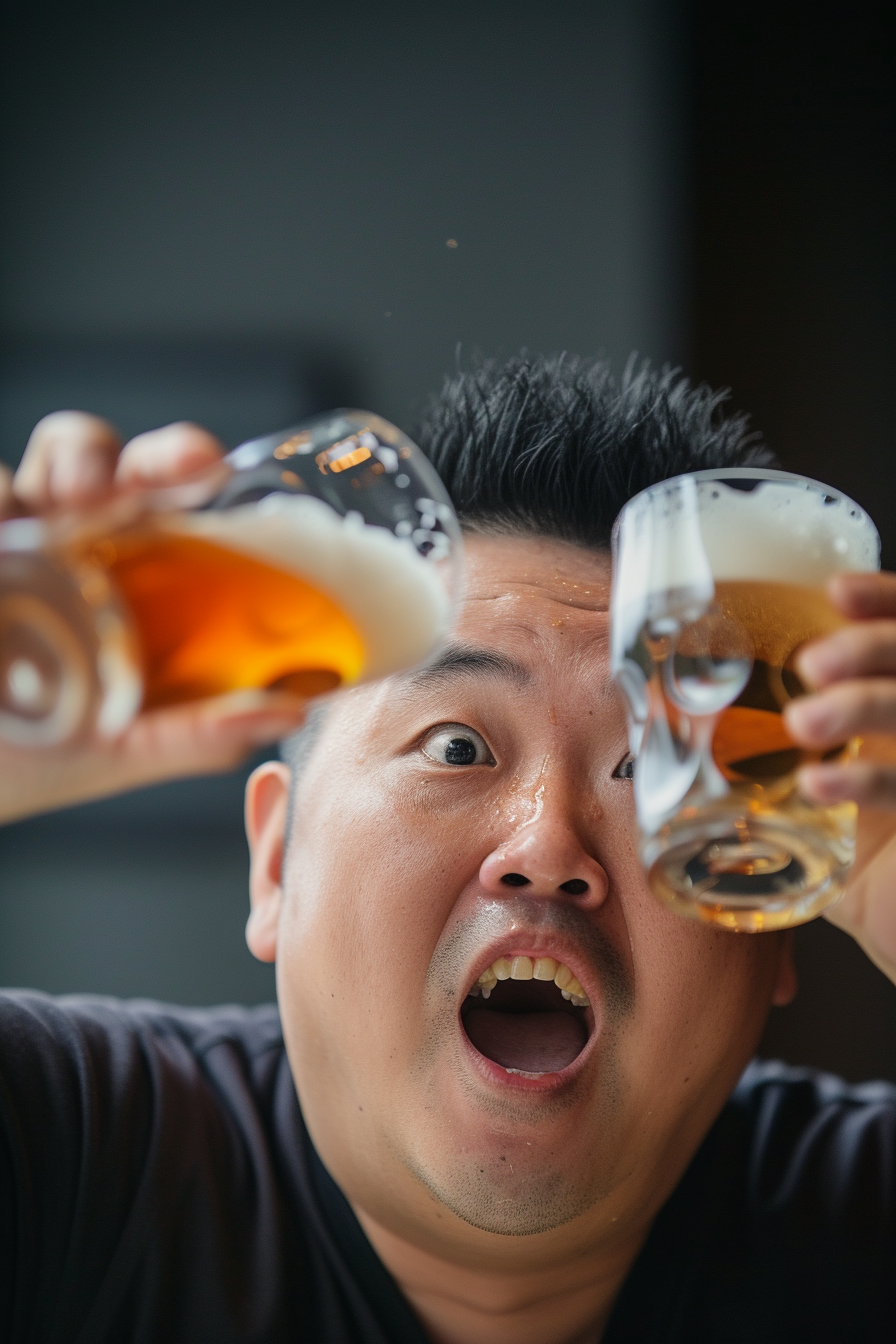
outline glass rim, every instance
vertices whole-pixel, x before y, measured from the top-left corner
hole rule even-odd
[[[871,530],[876,538],[880,550],[880,535],[875,523],[866,510],[849,495],[835,487],[809,476],[776,468],[754,467],[733,467],[729,468],[711,468],[681,473],[653,483],[632,496],[621,508],[614,522],[611,535],[611,545],[614,552],[620,523],[623,515],[630,506],[643,497],[685,480],[703,481],[732,479],[749,479],[787,482],[815,490],[838,500],[854,509],[862,522]]]

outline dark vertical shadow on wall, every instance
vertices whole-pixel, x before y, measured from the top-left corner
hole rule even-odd
[[[871,512],[881,530],[885,565],[896,566],[896,492],[892,390],[896,352],[896,196],[891,6],[862,0],[848,7],[762,0],[721,4],[697,0],[693,7],[693,371],[700,377],[732,388],[734,404],[749,410],[786,467],[829,481],[850,493]],[[775,1013],[764,1043],[765,1052],[836,1069],[853,1077],[896,1074],[896,992],[840,932],[821,921],[798,932],[795,945],[805,984],[795,1005]]]

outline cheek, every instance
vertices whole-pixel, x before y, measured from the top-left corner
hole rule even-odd
[[[630,950],[637,1008],[630,1026],[633,1038],[630,1057],[634,1071],[671,1080],[712,1076],[730,1061],[736,1077],[754,1048],[768,1012],[778,954],[776,935],[737,935],[685,919],[668,909],[650,891],[637,852],[637,834],[632,790],[627,784],[618,790],[607,787],[603,795],[608,872],[616,892]]]
[[[672,1092],[690,1082],[692,1091],[702,1083],[714,1090],[719,1079],[735,1081],[754,1051],[768,1012],[778,948],[766,936],[739,935],[693,923],[664,908],[648,892],[645,902],[630,912],[629,925],[634,950],[637,1012],[641,1048],[655,1075],[667,1080]]]
[[[286,1014],[302,1039],[298,1046],[306,1056],[312,1051],[325,1053],[329,1068],[340,1055],[356,1069],[398,1067],[416,1045],[421,1023],[406,1005],[420,1002],[432,953],[456,904],[480,864],[473,839],[460,819],[438,815],[392,781],[373,787],[363,777],[338,792],[336,804],[319,802],[302,810],[290,840],[284,873],[285,901],[278,938],[278,983]]]
[[[367,787],[363,783],[339,792],[338,802],[318,807],[296,827],[287,855],[285,884],[288,906],[299,936],[355,963],[366,964],[419,940],[425,947],[432,929],[439,931],[431,941],[433,947],[460,890],[478,868],[473,839],[463,821],[428,808],[407,789],[388,783]]]

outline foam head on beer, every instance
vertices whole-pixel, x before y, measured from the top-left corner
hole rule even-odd
[[[617,566],[614,581],[614,644],[620,653],[628,646],[661,593],[678,592],[698,602],[711,598],[716,580],[762,580],[822,587],[834,572],[875,569],[878,563],[879,542],[866,513],[848,499],[814,483],[788,479],[787,474],[746,468],[729,472],[733,486],[720,481],[715,473],[698,473],[659,484],[629,502],[616,527]]]

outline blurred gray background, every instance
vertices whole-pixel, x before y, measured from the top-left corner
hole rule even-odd
[[[620,367],[632,349],[730,387],[788,465],[829,479],[865,503],[880,524],[888,560],[895,561],[888,383],[893,360],[892,92],[883,39],[883,8],[860,0],[846,28],[821,6],[592,0],[588,3],[320,4],[218,1],[117,5],[89,1],[5,8],[0,333],[0,456],[14,464],[37,417],[67,405],[112,417],[126,435],[180,417],[203,422],[231,445],[335,404],[365,404],[409,427],[424,397],[470,352],[605,351]],[[243,770],[225,778],[183,782],[0,829],[0,983],[202,1001],[258,1001],[273,994],[271,969],[254,964],[243,944],[247,859],[240,820]],[[896,991],[823,920],[797,934],[803,994],[770,1025],[766,1050],[856,1076],[896,1075]]]

